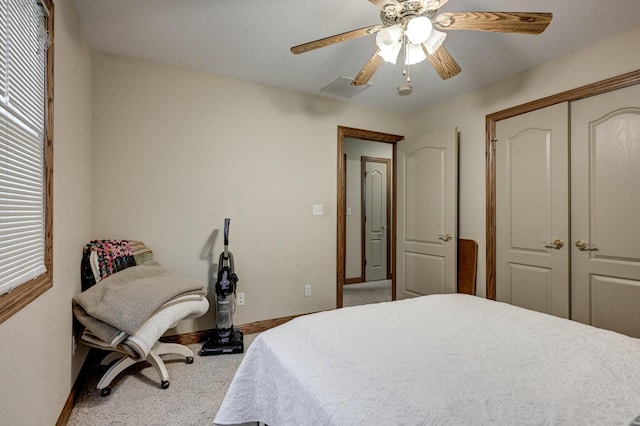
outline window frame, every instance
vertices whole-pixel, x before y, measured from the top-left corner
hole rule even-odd
[[[51,44],[46,53],[46,100],[44,146],[44,176],[45,180],[44,191],[45,219],[45,262],[46,272],[29,282],[21,285],[10,292],[0,296],[0,324],[21,310],[53,286],[53,169],[54,85],[54,48],[55,44]],[[45,20],[45,26],[52,38],[54,37],[54,0],[39,0],[48,8],[49,15]]]

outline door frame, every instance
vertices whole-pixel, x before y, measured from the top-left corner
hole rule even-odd
[[[490,114],[486,116],[486,138],[485,142],[486,170],[486,298],[496,300],[496,197],[496,167],[495,158],[496,122],[563,102],[570,102],[627,87],[640,84],[640,69],[631,72],[546,97]]]
[[[362,281],[366,283],[366,240],[367,238],[365,234],[366,228],[366,162],[386,164],[387,168],[386,191],[386,229],[385,233],[386,239],[386,279],[392,279],[390,263],[391,257],[391,237],[390,233],[391,227],[391,199],[392,193],[391,188],[392,182],[390,170],[392,171],[391,165],[392,159],[363,156],[361,156],[361,271]]]
[[[337,131],[337,227],[336,274],[336,308],[343,308],[343,288],[345,283],[346,263],[346,165],[344,149],[344,138],[352,138],[392,144],[392,202],[391,206],[392,212],[392,228],[390,232],[391,240],[391,261],[390,268],[392,272],[392,300],[395,300],[396,280],[395,274],[396,266],[396,197],[396,159],[397,151],[396,144],[406,138],[404,136],[360,129],[342,126],[338,126]]]

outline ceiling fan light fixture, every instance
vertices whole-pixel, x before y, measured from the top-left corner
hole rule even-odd
[[[400,44],[400,40],[402,36],[402,28],[398,25],[394,25],[385,28],[379,31],[376,36],[376,43],[378,47],[382,50],[393,50],[397,44]]]
[[[378,54],[383,60],[387,62],[395,65],[397,61],[398,56],[402,46],[401,43],[396,43],[398,44],[391,49],[389,50],[382,50],[381,48]]]
[[[407,43],[405,47],[405,65],[413,65],[421,62],[426,59],[426,54],[425,54],[421,44],[417,44]]]
[[[432,24],[430,19],[424,16],[420,16],[412,19],[408,22],[406,31],[406,35],[411,43],[416,44],[421,44],[425,42],[429,37],[432,32]]]
[[[399,25],[393,25],[378,32],[376,36],[376,43],[380,50],[378,51],[379,56],[383,58],[384,61],[394,64],[396,64],[398,56],[402,46],[401,37],[402,39],[402,30]]]
[[[429,55],[433,55],[442,45],[446,37],[446,33],[433,29],[433,30],[427,40],[423,43],[429,54]]]

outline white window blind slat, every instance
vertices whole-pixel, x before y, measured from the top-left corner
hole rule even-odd
[[[9,268],[5,268],[5,266],[17,265],[19,267],[21,263],[24,263],[27,257],[34,259],[39,259],[40,254],[34,251],[32,246],[27,239],[21,244],[14,244],[9,247],[12,249],[13,256],[5,258],[0,262],[0,267],[2,267],[3,273]],[[33,236],[31,234],[31,239]]]
[[[11,30],[7,38],[7,92],[9,105],[16,109],[19,114],[24,116],[36,129],[43,126],[44,97],[42,96],[44,88],[44,55],[38,53],[38,30],[40,22],[33,9],[29,5],[32,0],[8,0],[8,25]]]
[[[8,276],[6,280],[3,280],[3,284],[0,284],[0,294],[9,292],[18,286],[34,279],[46,272],[46,268],[34,262],[34,268],[27,271],[23,273],[18,273],[11,276]]]
[[[7,2],[4,1],[0,1],[0,97],[6,97],[7,65],[7,51],[8,19]]]
[[[44,191],[45,185],[44,162],[45,90],[45,56],[39,49],[39,36],[41,20],[34,0],[1,0],[0,5],[0,295],[45,273],[45,214]]]

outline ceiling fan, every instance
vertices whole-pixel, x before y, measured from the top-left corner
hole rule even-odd
[[[398,88],[398,94],[411,94],[409,66],[427,59],[442,79],[448,79],[460,73],[461,68],[442,44],[447,34],[438,30],[468,30],[528,34],[538,34],[544,31],[551,21],[552,13],[510,12],[457,12],[437,13],[438,9],[445,5],[450,0],[368,0],[379,8],[382,24],[373,25],[320,39],[292,47],[290,51],[296,55],[345,41],[369,35],[376,34],[376,43],[378,48],[351,83],[354,86],[365,85],[384,61],[395,64],[401,50],[404,51],[404,67],[403,74],[406,78],[408,84]]]

